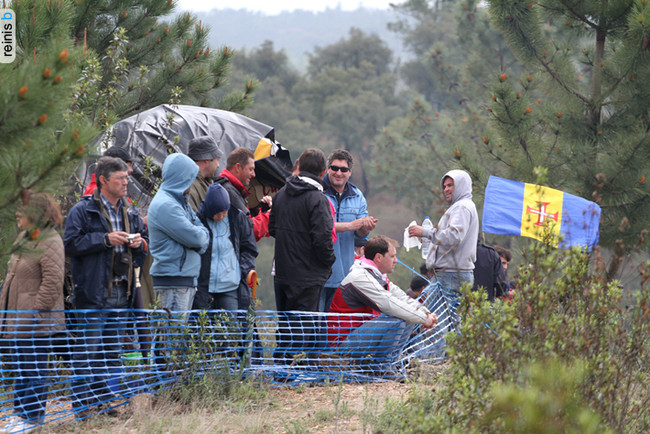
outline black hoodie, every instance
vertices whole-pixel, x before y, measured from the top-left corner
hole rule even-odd
[[[280,189],[274,197],[269,223],[269,232],[275,239],[275,258],[276,280],[279,284],[301,287],[324,285],[331,273],[331,268],[335,260],[332,238],[333,221],[328,200],[322,193],[323,187],[321,179],[307,172],[302,172],[297,176],[289,177],[285,186]]]

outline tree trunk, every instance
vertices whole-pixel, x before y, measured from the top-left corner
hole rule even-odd
[[[601,62],[603,62],[605,49],[606,36],[606,32],[599,27],[596,30],[596,44],[593,62],[592,77],[591,106],[589,109],[590,117],[589,119],[590,125],[595,131],[600,121],[602,102],[602,71]]]
[[[622,240],[618,239],[616,243],[614,250],[613,250],[606,276],[608,282],[613,281],[617,276],[626,250],[625,245]]]

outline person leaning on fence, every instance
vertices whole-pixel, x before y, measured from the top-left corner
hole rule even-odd
[[[246,215],[236,208],[230,206],[230,199],[225,189],[220,184],[212,184],[207,190],[205,198],[199,206],[198,217],[209,232],[209,244],[207,250],[201,257],[201,268],[198,280],[198,286],[193,305],[193,309],[207,310],[212,309],[222,309],[233,311],[238,309],[240,298],[246,298],[250,304],[250,295],[246,277],[250,271],[255,269],[255,263],[258,252],[251,226]]]
[[[461,285],[466,282],[472,285],[474,277],[473,273],[479,229],[479,221],[475,205],[472,199],[472,184],[471,179],[467,173],[461,170],[451,170],[442,177],[441,184],[445,200],[450,206],[441,218],[437,226],[431,229],[416,225],[410,226],[408,230],[410,236],[426,237],[432,241],[430,251],[426,260],[427,269],[434,271],[437,279],[446,291],[446,299],[452,313],[452,322],[456,320],[455,312],[459,301]]]
[[[335,293],[329,312],[341,314],[329,318],[329,342],[339,352],[350,354],[357,358],[372,354],[378,358],[387,357],[404,346],[413,328],[406,324],[420,324],[427,329],[433,328],[437,323],[437,316],[417,301],[410,297],[400,288],[386,278],[392,272],[397,261],[395,242],[387,237],[379,235],[371,238],[365,246],[365,256],[355,262]],[[366,316],[358,314],[371,314],[376,316]]]
[[[175,153],[166,157],[162,171],[162,184],[149,205],[148,222],[151,239],[151,250],[154,260],[150,271],[153,281],[155,295],[162,301],[162,307],[171,311],[187,311],[191,309],[196,290],[201,264],[201,255],[207,250],[209,238],[208,232],[189,205],[187,194],[199,171],[198,165],[186,155]]]
[[[63,288],[65,264],[63,242],[56,229],[64,222],[58,205],[49,194],[25,191],[23,195],[23,202],[16,215],[20,232],[14,244],[16,250],[11,256],[0,299],[0,321],[2,337],[15,354],[17,363],[14,383],[13,416],[6,420],[6,424],[0,431],[5,432],[29,431],[44,422],[48,391],[48,360],[52,353],[52,337],[65,331],[64,302]],[[16,311],[39,311],[37,313]]]
[[[75,398],[73,404],[79,418],[83,417],[89,406],[99,404],[112,394],[106,383],[112,370],[120,370],[120,331],[125,313],[108,310],[129,308],[133,289],[136,280],[134,270],[148,253],[148,233],[137,209],[126,202],[128,175],[126,164],[118,158],[102,157],[97,161],[96,172],[98,188],[92,195],[83,197],[68,213],[63,240],[66,254],[71,257],[73,290],[73,304],[76,308],[94,311],[81,313],[78,318],[79,330],[72,363],[75,379],[72,385]]]

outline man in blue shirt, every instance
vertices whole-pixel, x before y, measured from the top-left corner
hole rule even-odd
[[[334,244],[334,252],[337,259],[332,267],[332,273],[321,294],[319,305],[319,312],[328,312],[335,292],[340,283],[348,273],[354,261],[355,254],[354,252],[355,238],[361,238],[367,241],[367,236],[375,227],[377,220],[368,214],[366,200],[360,190],[349,181],[352,172],[353,162],[352,155],[345,149],[336,149],[329,155],[327,172],[323,180],[326,185],[324,193],[333,205],[335,210],[334,223],[337,236],[337,240]]]

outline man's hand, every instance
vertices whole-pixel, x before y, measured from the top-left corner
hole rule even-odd
[[[371,216],[369,216],[361,218],[362,222],[362,229],[365,231],[369,232],[375,229],[378,219],[375,218]]]
[[[374,230],[377,220],[376,218],[369,216],[354,220],[350,222],[334,222],[335,228],[337,233],[348,231],[356,231],[359,236],[366,236],[372,230]]]
[[[129,247],[136,249],[140,247],[143,241],[143,240],[140,233],[136,233],[134,234],[130,234],[132,238]]]
[[[413,237],[414,236],[418,237],[422,237],[423,233],[423,227],[418,225],[412,225],[414,226],[409,226],[408,229],[409,236]]]
[[[141,234],[137,233],[135,234],[131,234],[121,231],[115,231],[108,234],[109,243],[113,246],[117,246],[126,244],[130,247],[137,248],[141,245],[142,241]]]
[[[438,319],[436,314],[434,313],[429,313],[426,320],[422,325],[422,327],[428,330],[433,328],[437,325]]]
[[[268,195],[265,196],[258,201],[261,203],[266,203],[270,209],[272,206],[272,197]]]
[[[369,234],[373,229],[374,231],[378,219],[371,216],[367,216],[358,219],[353,222],[357,226],[356,231],[359,236],[365,236]]]

